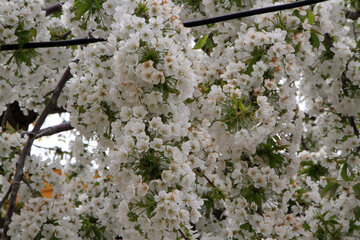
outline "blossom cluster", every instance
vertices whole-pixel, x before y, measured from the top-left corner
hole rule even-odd
[[[17,1],[0,3],[1,31],[10,33],[0,35],[0,43],[20,42],[18,31],[37,31],[25,41],[44,40],[59,37],[54,31],[71,31],[73,37],[89,36],[107,38],[106,42],[52,50],[39,50],[36,56],[23,60],[15,53],[10,59],[1,54],[0,109],[5,110],[7,104],[17,100],[23,108],[40,112],[50,92],[68,63],[72,74],[59,99],[59,105],[70,114],[71,125],[76,129],[76,139],[71,142],[71,155],[74,159],[63,166],[56,159],[52,161],[33,155],[28,158],[24,170],[31,189],[22,183],[18,200],[19,213],[13,216],[8,235],[16,239],[136,239],[356,239],[360,228],[359,138],[360,82],[359,44],[354,41],[345,13],[349,7],[347,2],[333,0],[315,5],[204,26],[191,30],[183,26],[183,21],[283,3],[279,1],[195,1],[71,0],[63,4],[61,16],[45,16],[38,1]],[[1,168],[1,196],[5,195],[23,140],[20,135],[3,128],[0,137]],[[4,21],[13,14],[6,8],[13,6],[22,14],[31,9],[32,13],[16,15],[10,25]],[[41,193],[44,181],[52,186],[52,199],[45,199]]]

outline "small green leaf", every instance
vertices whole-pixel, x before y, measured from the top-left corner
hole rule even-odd
[[[347,172],[348,166],[348,164],[346,163],[344,163],[341,171],[341,177],[344,179],[342,180],[349,181],[349,177]]]
[[[202,37],[198,39],[194,47],[192,48],[195,49],[200,49],[206,44],[208,37],[208,35],[203,35]]]
[[[360,200],[360,183],[358,183],[354,185],[353,188],[354,194],[355,192],[355,197]]]
[[[294,54],[296,54],[300,51],[301,47],[301,42],[300,42],[294,47],[295,51]]]
[[[354,215],[356,220],[359,220],[360,218],[360,207],[358,206],[353,209]]]
[[[312,31],[311,31],[310,35],[310,39],[309,39],[312,46],[316,48],[319,48],[320,44],[320,41],[317,35],[317,34]]]
[[[336,182],[329,182],[324,188],[321,193],[321,197],[324,197],[329,191],[329,193],[332,197],[336,192],[337,189],[340,185]]]
[[[76,20],[80,20],[81,18],[89,9],[88,5],[84,4],[80,4],[80,2],[77,6],[75,13],[75,18]]]
[[[311,10],[307,10],[307,14],[308,22],[311,26],[315,21],[315,17],[312,11]]]

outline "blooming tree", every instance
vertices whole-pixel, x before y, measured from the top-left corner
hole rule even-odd
[[[360,8],[358,1],[333,0],[314,5],[203,26],[192,29],[184,27],[183,22],[286,2],[265,0],[182,0],[71,0],[50,7],[41,0],[6,0],[0,2],[0,45],[18,43],[20,47],[29,42],[63,40],[88,36],[108,39],[104,42],[69,47],[26,49],[0,52],[0,110],[1,116],[0,149],[1,216],[4,220],[2,239],[192,239],[358,239],[360,235],[360,141],[359,137],[360,97],[360,46],[357,41],[357,20]],[[76,137],[71,143],[70,162],[59,164],[66,154],[52,160],[30,153],[35,139],[73,129]],[[41,128],[48,115],[62,112],[70,113],[70,121],[47,128]],[[51,197],[41,194],[45,183],[53,188]],[[35,120],[33,129],[27,132],[27,125]],[[89,141],[96,144],[90,148]]]

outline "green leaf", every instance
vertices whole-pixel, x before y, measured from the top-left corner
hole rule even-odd
[[[310,39],[309,39],[312,46],[316,48],[319,48],[320,44],[320,41],[317,35],[317,34],[312,31],[311,31],[310,35]]]
[[[301,42],[300,42],[294,47],[295,51],[294,54],[296,54],[300,51],[301,47]]]
[[[344,163],[341,171],[341,177],[344,179],[342,180],[349,181],[349,177],[347,172],[348,166],[348,164],[346,163]]]
[[[88,4],[88,2],[79,0],[74,2],[75,14],[75,20],[80,20],[83,15],[88,11],[91,9],[91,5]]]
[[[360,183],[358,183],[354,185],[353,188],[354,194],[355,192],[355,197],[360,200]]]
[[[311,26],[315,21],[315,17],[312,11],[311,10],[307,10],[307,14],[308,22]]]
[[[353,209],[353,210],[356,221],[360,219],[360,207],[358,206]]]
[[[270,153],[268,157],[269,159],[269,164],[270,168],[282,167],[281,166],[283,165],[284,159],[282,155],[280,154],[276,154]]]
[[[103,238],[102,234],[98,229],[94,229],[94,232],[93,230],[96,240],[102,240]]]
[[[324,197],[329,191],[330,196],[334,196],[338,187],[341,186],[336,182],[329,182],[324,188],[321,193],[321,197]]]
[[[202,37],[198,39],[194,47],[192,48],[195,49],[201,49],[206,44],[208,37],[208,35],[203,35]]]

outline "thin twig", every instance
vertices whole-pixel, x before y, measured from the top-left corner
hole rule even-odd
[[[304,136],[301,136],[301,146],[302,146],[304,150],[309,150],[309,149],[305,141],[305,140]]]
[[[354,21],[352,24],[353,28],[354,38],[355,38],[355,42],[357,42],[358,38],[357,33],[357,29]]]
[[[11,190],[8,210],[6,214],[3,230],[2,236],[2,240],[8,240],[7,231],[9,230],[9,226],[11,222],[11,219],[15,209],[16,200],[20,185],[23,178],[23,170],[25,163],[26,158],[30,153],[32,145],[35,139],[37,134],[39,134],[41,127],[45,121],[45,120],[53,108],[57,106],[57,101],[63,88],[64,88],[65,84],[71,77],[70,66],[65,71],[62,77],[59,82],[55,88],[52,96],[50,100],[36,122],[35,126],[31,132],[27,141],[16,164],[16,168],[13,180],[11,184]],[[78,63],[78,60],[74,61]]]
[[[37,197],[36,196],[34,189],[32,188],[30,183],[24,174],[23,175],[22,180],[27,186],[31,192],[33,198]]]
[[[185,234],[180,230],[182,229],[178,229],[178,230],[183,238],[186,240],[189,240],[189,238],[185,236]]]
[[[217,188],[211,180],[202,172],[200,171],[202,170],[196,169],[195,168],[195,172],[199,175],[205,178],[207,181],[212,187],[217,189]]]
[[[57,3],[53,5],[43,8],[41,9],[46,12],[46,16],[50,15],[57,12],[61,12],[62,10],[62,5],[65,3],[63,2],[59,2],[61,3]]]
[[[0,203],[0,209],[1,209],[3,205],[8,198],[9,195],[11,191],[12,185],[10,185],[8,190],[4,196]]]
[[[64,35],[59,36],[59,38],[65,40],[71,33],[71,31],[69,31],[63,34]]]

